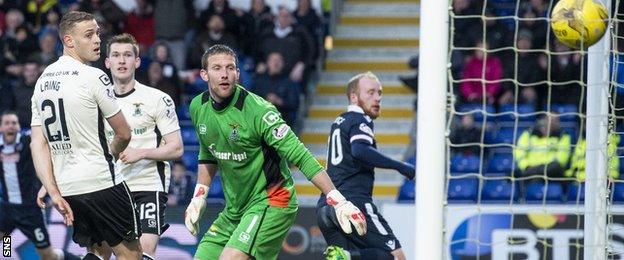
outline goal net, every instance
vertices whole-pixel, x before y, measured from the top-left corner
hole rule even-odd
[[[584,259],[585,176],[587,141],[588,104],[599,101],[588,99],[588,89],[596,86],[588,85],[588,59],[593,52],[601,52],[608,64],[608,83],[600,90],[608,94],[608,112],[603,113],[607,138],[600,146],[605,163],[604,171],[596,174],[608,179],[603,197],[607,206],[603,210],[607,230],[602,230],[606,243],[592,246],[605,251],[609,259],[622,259],[624,255],[624,182],[620,173],[624,167],[620,160],[624,152],[624,120],[624,49],[621,24],[624,15],[621,0],[612,0],[610,30],[604,35],[610,39],[610,51],[570,49],[556,39],[550,28],[550,12],[558,0],[489,0],[485,1],[451,0],[450,17],[448,89],[449,95],[446,148],[446,173],[444,223],[444,256],[448,259]],[[600,194],[590,194],[593,199]]]

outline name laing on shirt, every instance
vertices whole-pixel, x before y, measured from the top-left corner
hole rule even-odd
[[[53,71],[51,72],[47,72],[41,75],[42,78],[47,77],[67,76],[72,75],[70,76],[75,76],[79,75],[79,71]],[[58,91],[60,88],[60,82],[55,80],[48,80],[43,83],[40,87],[40,91],[42,92],[48,90],[53,90]]]

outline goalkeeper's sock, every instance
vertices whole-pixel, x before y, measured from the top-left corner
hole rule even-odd
[[[151,256],[145,253],[143,253],[142,256],[142,260],[154,260],[156,259]]]

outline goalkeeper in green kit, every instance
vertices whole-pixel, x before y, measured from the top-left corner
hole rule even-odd
[[[295,164],[307,178],[326,195],[328,204],[333,206],[342,229],[347,233],[351,233],[353,227],[360,236],[366,233],[366,222],[360,210],[344,198],[335,187],[322,167],[285,123],[273,105],[256,95],[248,92],[237,84],[239,73],[236,54],[228,46],[214,45],[203,54],[201,76],[209,85],[208,90],[194,98],[190,105],[190,113],[200,144],[198,174],[194,195],[185,213],[185,226],[194,235],[198,233],[200,219],[206,206],[208,188],[217,171],[220,171],[226,203],[225,207],[200,241],[195,255],[195,259],[276,259],[284,239],[295,219],[298,207],[297,200],[288,162]]]

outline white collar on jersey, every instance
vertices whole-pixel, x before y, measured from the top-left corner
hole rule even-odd
[[[355,112],[364,114],[364,111],[360,106],[356,105],[349,105],[347,109],[348,112]]]
[[[349,105],[347,109],[347,112],[354,112],[363,114],[365,118],[368,122],[371,122],[372,120],[364,111],[360,106],[356,105]]]

